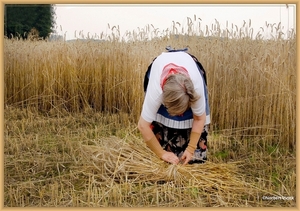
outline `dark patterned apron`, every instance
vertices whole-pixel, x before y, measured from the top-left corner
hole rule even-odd
[[[167,127],[162,124],[155,121],[151,123],[151,128],[163,149],[167,151],[172,152],[177,156],[180,158],[183,153],[187,147],[190,139],[191,128],[187,129],[176,129]],[[192,159],[189,163],[189,164],[198,163],[204,163],[207,159],[207,142],[208,126],[204,126],[204,128],[200,138],[198,142],[197,147],[195,151]],[[204,146],[202,149],[200,146],[200,142],[204,142]]]

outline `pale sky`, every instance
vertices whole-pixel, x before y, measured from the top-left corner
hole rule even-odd
[[[231,24],[237,25],[239,29],[243,26],[244,20],[248,24],[251,18],[251,26],[256,34],[260,29],[260,27],[265,27],[266,23],[275,24],[281,23],[284,33],[289,28],[295,29],[296,25],[296,4],[289,4],[287,8],[285,4],[256,4],[251,5],[241,4],[217,4],[213,5],[205,4],[182,4],[178,5],[174,4],[159,5],[155,4],[142,5],[134,4],[108,4],[104,5],[98,4],[56,4],[56,30],[59,35],[64,35],[67,40],[75,38],[75,31],[78,38],[80,30],[84,36],[91,35],[111,32],[108,27],[119,26],[121,36],[125,35],[126,30],[131,31],[137,31],[138,27],[143,29],[146,25],[150,24],[162,31],[172,27],[174,21],[186,26],[188,16],[193,20],[196,15],[197,22],[201,22],[201,28],[210,27],[217,20],[220,24],[220,29],[226,29],[226,22],[228,22],[228,27],[231,28]]]

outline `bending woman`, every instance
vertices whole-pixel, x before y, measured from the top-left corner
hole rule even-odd
[[[210,117],[206,115],[205,85],[200,72],[193,58],[188,53],[181,51],[176,51],[172,52],[164,52],[155,59],[152,64],[147,88],[140,118],[138,124],[138,128],[141,133],[144,140],[148,147],[160,158],[169,163],[176,164],[180,162],[184,164],[191,163],[204,163],[207,159],[206,153],[207,151],[207,126],[210,122]]]

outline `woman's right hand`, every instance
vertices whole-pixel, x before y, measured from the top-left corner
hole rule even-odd
[[[179,158],[172,152],[165,151],[165,152],[162,156],[162,158],[163,160],[172,164],[178,164],[179,162]]]

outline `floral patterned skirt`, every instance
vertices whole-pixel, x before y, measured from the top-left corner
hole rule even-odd
[[[191,128],[187,129],[176,129],[167,127],[155,121],[151,123],[151,128],[154,133],[160,144],[164,150],[172,152],[180,158],[183,153],[187,147],[190,139]],[[207,159],[207,141],[208,129],[208,125],[205,125],[202,133],[197,145],[197,147],[195,151],[192,159],[189,163],[189,164],[198,163],[204,163]],[[204,146],[202,149],[200,146],[200,142],[204,142]]]

